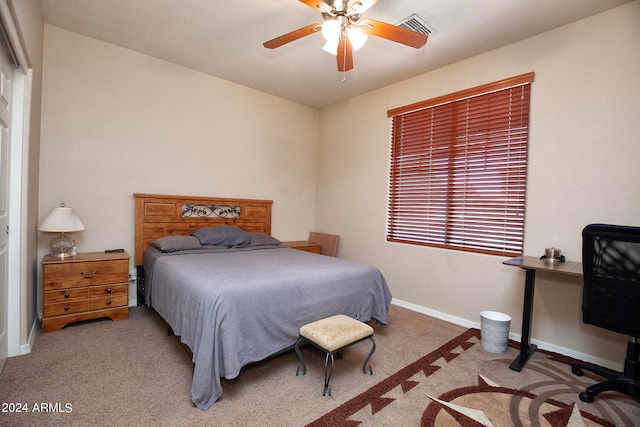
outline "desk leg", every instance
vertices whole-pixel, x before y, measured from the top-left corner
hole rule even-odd
[[[538,347],[534,344],[530,344],[530,336],[532,320],[533,299],[534,295],[535,271],[534,269],[526,269],[526,275],[524,301],[522,324],[521,345],[520,353],[510,365],[510,369],[520,372],[531,356]]]

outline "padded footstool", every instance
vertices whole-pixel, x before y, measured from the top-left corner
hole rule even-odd
[[[307,342],[317,347],[326,352],[325,361],[325,378],[323,396],[327,395],[331,396],[331,391],[329,387],[329,382],[335,365],[334,354],[341,356],[342,352],[345,348],[364,340],[370,339],[372,343],[372,348],[365,360],[363,366],[363,372],[367,375],[372,375],[372,370],[370,366],[367,369],[367,364],[376,349],[376,345],[373,336],[374,331],[372,327],[366,324],[345,315],[337,315],[306,324],[300,328],[300,336],[295,345],[295,350],[302,366],[298,367],[296,375],[301,376],[306,375],[306,365],[299,348],[301,343]],[[331,368],[328,367],[329,358],[331,361]]]

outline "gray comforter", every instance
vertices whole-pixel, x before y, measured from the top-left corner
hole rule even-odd
[[[363,321],[374,319],[386,324],[391,295],[381,271],[371,266],[338,258],[324,256],[278,246],[263,249],[218,251],[211,253],[196,252],[187,255],[165,254],[150,247],[145,254],[146,285],[151,304],[192,352],[194,367],[192,386],[192,401],[202,410],[208,409],[222,394],[221,377],[231,379],[238,376],[243,366],[266,358],[295,345],[301,325],[335,314],[344,314]]]

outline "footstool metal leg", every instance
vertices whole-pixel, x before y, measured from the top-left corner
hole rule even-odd
[[[303,339],[301,336],[296,343],[295,346],[295,351],[302,366],[298,366],[296,373],[296,376],[304,376],[306,373],[306,365],[300,350],[299,346],[303,340]]]
[[[367,357],[364,362],[363,367],[363,373],[367,375],[371,375],[373,374],[371,366],[368,367],[368,370],[367,368],[367,364],[370,359],[375,351],[376,347],[375,340],[374,342],[373,336],[369,337],[372,343],[372,347]]]
[[[331,351],[326,353],[325,362],[325,381],[324,385],[323,396],[327,395],[331,397],[331,391],[329,387],[329,383],[334,367],[335,364],[334,355]],[[328,365],[329,357],[331,360],[331,368],[332,369],[328,370]]]

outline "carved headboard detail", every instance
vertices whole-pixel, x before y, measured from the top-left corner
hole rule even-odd
[[[136,266],[143,265],[143,253],[153,240],[166,236],[177,235],[190,235],[195,229],[219,225],[233,225],[249,232],[260,232],[271,235],[271,210],[273,201],[269,200],[217,198],[209,197],[162,195],[135,193],[135,233],[134,260]]]

